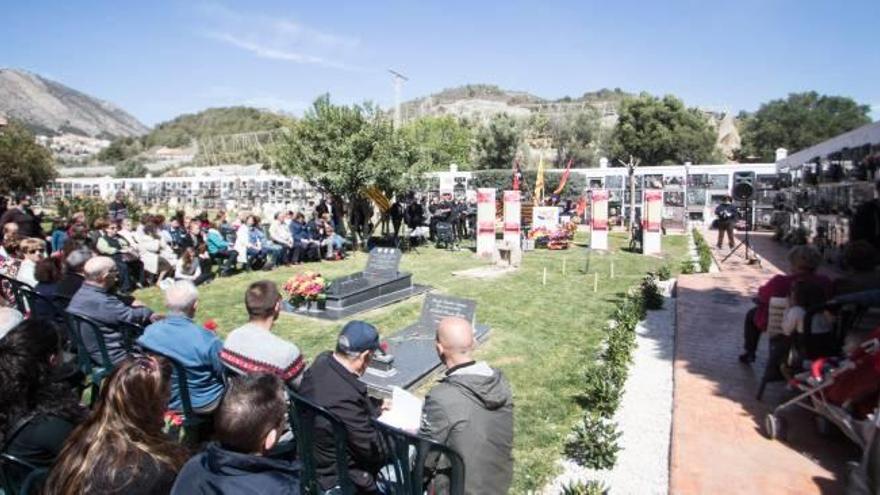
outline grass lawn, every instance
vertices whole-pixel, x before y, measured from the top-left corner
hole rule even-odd
[[[585,360],[593,359],[601,334],[615,301],[626,289],[636,284],[646,271],[657,269],[665,260],[620,251],[626,241],[625,234],[611,234],[611,253],[593,253],[589,260],[589,274],[584,273],[587,262],[587,250],[577,245],[566,251],[541,250],[525,253],[523,266],[516,272],[494,280],[475,280],[453,276],[451,272],[484,264],[469,251],[450,252],[429,247],[420,248],[421,254],[405,254],[401,269],[412,272],[414,282],[432,285],[435,291],[477,300],[477,320],[492,328],[489,340],[477,350],[477,357],[503,370],[513,386],[515,401],[515,476],[512,493],[523,493],[541,488],[554,473],[556,460],[560,458],[565,437],[580,413],[576,398],[581,391],[580,376]],[[368,255],[359,253],[341,262],[314,264],[265,272],[248,273],[217,280],[202,288],[198,320],[215,318],[222,336],[247,320],[242,295],[250,282],[265,278],[281,283],[297,271],[318,270],[330,278],[362,270]],[[309,359],[335,344],[335,337],[344,322],[326,322],[285,314],[277,322],[275,332],[296,343]],[[386,336],[417,320],[423,296],[356,316],[375,324]],[[686,237],[669,235],[663,238],[664,257],[675,273],[686,253]],[[138,293],[137,297],[155,309],[163,308],[160,290],[152,288]],[[593,292],[594,272],[599,274],[599,291]],[[547,286],[541,286],[544,267],[547,271]],[[615,278],[609,278],[613,262]],[[565,260],[566,274],[561,273]]]

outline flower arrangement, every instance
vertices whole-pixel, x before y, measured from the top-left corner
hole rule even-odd
[[[539,227],[530,231],[528,237],[536,240],[536,246],[541,247],[546,247],[552,250],[565,249],[569,248],[569,241],[573,239],[573,231],[565,227],[551,231],[544,227]]]
[[[305,302],[309,302],[318,301],[326,299],[326,295],[325,291],[327,283],[320,273],[307,271],[296,275],[287,280],[281,289],[288,295],[288,299],[293,305],[298,306]]]

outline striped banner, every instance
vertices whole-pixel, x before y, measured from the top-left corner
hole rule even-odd
[[[391,206],[390,200],[386,197],[384,193],[375,186],[370,186],[363,191],[377,206],[383,214],[387,213]]]

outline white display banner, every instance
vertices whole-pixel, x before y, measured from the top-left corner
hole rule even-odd
[[[481,257],[492,259],[495,255],[496,246],[495,223],[496,208],[495,197],[496,190],[493,188],[481,188],[477,190],[477,255]]]
[[[551,231],[558,229],[559,225],[560,208],[555,206],[538,206],[533,208],[532,229],[543,227]]]
[[[520,246],[521,222],[521,192],[517,190],[503,192],[504,208],[504,239],[510,246]]]

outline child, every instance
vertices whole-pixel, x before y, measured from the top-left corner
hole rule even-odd
[[[205,451],[197,455],[187,462],[178,476],[171,495],[200,493],[227,494],[300,494],[299,464],[288,460],[271,458],[264,455],[275,445],[286,429],[286,398],[282,382],[277,376],[268,374],[256,374],[231,378],[228,389],[214,417],[216,443],[209,444]]]
[[[193,282],[196,286],[201,284],[207,279],[203,276],[200,265],[192,247],[188,247],[183,250],[181,257],[177,260],[174,276],[175,280],[187,280]]]
[[[789,307],[785,312],[782,324],[782,330],[785,335],[790,336],[796,332],[803,333],[807,309],[821,305],[826,302],[827,296],[826,288],[817,283],[801,280],[794,283],[789,294]],[[831,321],[823,311],[813,314],[811,329],[811,334],[821,334],[831,331]]]

